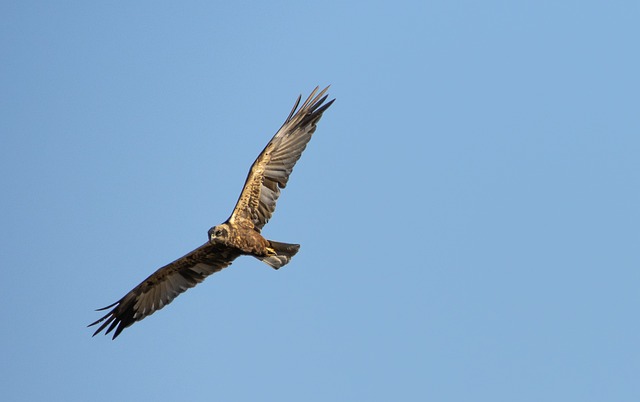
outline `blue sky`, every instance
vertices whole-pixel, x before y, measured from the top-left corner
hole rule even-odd
[[[5,1],[0,4],[0,228],[0,264],[3,270],[0,388],[4,400],[309,401],[639,401],[640,212],[639,29],[640,9],[637,2],[556,1],[316,2],[54,2]],[[295,170],[264,235],[275,240],[302,244],[300,254],[278,272],[251,258],[243,258],[175,300],[170,306],[126,330],[115,342],[84,327],[101,315],[92,310],[113,303],[153,271],[204,242],[208,228],[228,218],[251,163],[284,120],[297,95],[328,84],[335,100]]]

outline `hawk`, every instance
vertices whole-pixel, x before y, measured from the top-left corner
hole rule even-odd
[[[255,257],[273,268],[278,269],[288,263],[299,250],[300,245],[272,241],[262,236],[261,231],[273,214],[281,191],[286,185],[293,168],[310,140],[322,115],[335,99],[325,103],[328,87],[321,91],[316,87],[299,109],[301,97],[297,98],[293,108],[284,123],[257,158],[250,169],[242,191],[230,217],[223,223],[209,229],[207,242],[184,256],[160,268],[116,302],[96,311],[111,310],[88,327],[100,324],[93,336],[106,329],[105,336],[114,330],[113,340],[126,328],[159,310],[173,301],[177,296],[201,282],[208,276],[227,267],[239,256],[246,255]]]

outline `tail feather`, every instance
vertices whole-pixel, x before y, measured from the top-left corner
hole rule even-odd
[[[299,251],[300,245],[296,244],[291,244],[272,241],[270,239],[270,247],[277,253],[271,256],[263,257],[259,257],[259,259],[272,267],[272,268],[277,269],[287,264],[295,254]]]

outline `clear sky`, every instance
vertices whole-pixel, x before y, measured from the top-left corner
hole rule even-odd
[[[320,2],[156,2],[53,2],[3,1],[0,5],[0,263],[3,284],[0,294],[0,392],[4,401],[480,401],[640,401],[640,323],[640,185],[640,7],[638,1],[482,1],[349,2],[328,0]],[[125,330],[117,340],[92,334],[85,326],[101,316],[94,309],[113,303],[158,268],[205,242],[208,228],[228,218],[250,165],[286,117],[297,95],[328,84],[336,102],[325,114],[263,234],[272,239],[302,244],[300,253],[279,272],[247,256],[176,299],[170,306]]]

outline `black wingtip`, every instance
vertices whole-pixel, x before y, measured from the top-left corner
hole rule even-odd
[[[120,302],[116,302],[108,306],[94,310],[97,311],[103,311],[113,307],[119,303]]]
[[[334,98],[325,104],[320,107],[315,113],[320,114],[324,113],[334,102],[336,99]],[[325,95],[325,96],[322,100],[323,103],[327,96],[328,95]]]
[[[100,323],[103,323],[96,330],[91,337],[94,337],[101,332],[106,328],[107,328],[105,335],[109,334],[117,325],[121,323],[114,314],[113,309],[111,311],[99,319],[92,323],[86,327],[91,327]],[[97,311],[103,311],[114,307],[118,305],[122,301],[118,301],[110,305],[96,310]],[[123,329],[121,324],[117,329],[112,339],[116,338],[124,328]]]
[[[299,95],[290,113],[285,122],[290,120],[299,111],[304,109],[308,110],[312,113],[317,112],[316,109],[325,102],[329,94],[326,94],[330,87],[330,84],[323,89],[319,93],[320,86],[316,86],[302,104],[300,107],[300,104],[303,95]],[[323,105],[321,109],[318,110],[320,115],[328,107],[332,104],[335,99],[333,99],[325,105]],[[299,106],[300,110],[297,110]]]
[[[290,120],[295,113],[300,103],[302,95],[299,95],[289,115],[285,121],[285,122]]]

